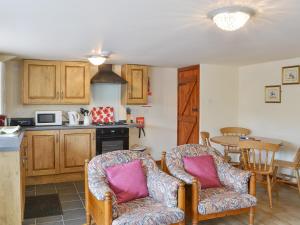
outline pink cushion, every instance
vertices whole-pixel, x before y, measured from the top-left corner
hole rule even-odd
[[[199,179],[201,186],[202,189],[219,187],[223,187],[219,179],[215,165],[214,159],[213,156],[209,155],[201,155],[203,156],[189,157],[184,157],[183,162],[184,160],[184,167],[187,172]]]
[[[122,203],[139,198],[142,198],[148,196],[148,193],[146,177],[143,170],[141,160],[135,160],[125,164],[121,164],[106,168],[106,172],[109,184],[112,189],[116,195],[118,203]]]

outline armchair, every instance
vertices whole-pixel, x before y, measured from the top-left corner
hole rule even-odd
[[[148,154],[140,152],[125,150],[120,150],[97,156],[88,163],[88,161],[85,162],[85,185],[86,213],[87,225],[91,225],[91,218],[98,225],[170,225],[168,224],[180,225],[184,225],[184,218],[185,196],[184,183],[173,177],[159,170],[154,160]],[[141,159],[145,174],[147,178],[147,184],[149,195],[148,197],[137,199],[123,203],[117,203],[116,196],[110,187],[106,178],[105,168],[119,164],[130,162],[137,159]]]
[[[256,204],[255,189],[255,174],[250,172],[238,169],[225,162],[221,155],[212,147],[195,144],[189,144],[176,147],[172,149],[167,153],[163,153],[162,162],[162,168],[175,177],[183,181],[187,184],[186,202],[192,202],[186,205],[186,214],[191,216],[193,225],[196,225],[200,221],[237,214],[249,212],[249,224],[253,225],[254,221],[254,213]],[[200,181],[185,171],[183,161],[183,156],[198,156],[208,154],[213,155],[219,178],[223,187],[219,188],[213,188],[201,189],[201,185]]]

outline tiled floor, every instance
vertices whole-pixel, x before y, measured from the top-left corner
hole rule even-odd
[[[46,185],[31,186],[26,188],[26,195],[32,195],[45,194],[58,193],[61,201],[63,211],[63,215],[25,220],[23,224],[30,225],[36,225],[40,224],[47,225],[81,225],[85,223],[84,194],[83,182],[76,182],[74,183],[48,184]],[[255,224],[260,225],[267,225],[271,224],[282,225],[299,225],[300,217],[299,211],[300,207],[300,196],[297,190],[295,190],[283,185],[278,185],[273,194],[273,208],[271,209],[268,204],[268,196],[265,188],[263,188],[258,185],[257,192],[258,204],[255,219]],[[206,221],[198,223],[204,225],[248,225],[248,217],[247,213],[242,215],[232,216]],[[188,222],[185,224],[189,225],[192,223]]]
[[[49,194],[58,193],[60,198],[61,203],[63,212],[63,216],[53,216],[40,218],[30,219],[26,219],[23,223],[23,225],[36,225],[40,224],[47,225],[81,225],[85,223],[84,195],[84,189],[83,182],[76,182],[72,183],[48,184],[44,185],[28,186],[26,188],[26,196]]]

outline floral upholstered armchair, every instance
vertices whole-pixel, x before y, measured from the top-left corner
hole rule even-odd
[[[86,211],[87,225],[91,224],[91,218],[98,225],[164,225],[173,224],[184,225],[184,198],[185,192],[184,187],[184,183],[173,177],[161,171],[157,166],[154,160],[148,154],[140,152],[125,150],[120,150],[97,156],[89,162],[86,161],[85,182],[86,196]],[[110,187],[106,176],[105,169],[115,165],[128,163],[137,159],[141,160],[143,169],[146,177],[149,196],[122,203],[118,203],[115,194]]]
[[[249,220],[251,225],[253,224],[254,218],[254,210],[256,205],[255,188],[255,175],[247,171],[244,171],[234,167],[224,161],[223,157],[212,147],[195,144],[185,144],[172,149],[168,153],[163,153],[162,166],[163,170],[167,171],[172,175],[188,184],[187,188],[186,201],[187,202],[191,201],[191,209],[186,208],[186,213],[192,216],[192,224],[196,224],[200,221],[230,215],[234,215],[245,212],[249,212]],[[222,187],[214,188],[201,189],[201,183],[194,177],[185,171],[183,160],[184,156],[191,157],[205,155],[212,155],[216,166],[217,174],[221,183]],[[188,195],[191,198],[188,200]]]

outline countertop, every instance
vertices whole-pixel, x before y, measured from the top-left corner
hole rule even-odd
[[[0,152],[14,151],[18,151],[20,150],[20,146],[24,135],[24,131],[35,131],[52,130],[56,130],[77,129],[86,129],[107,128],[132,128],[137,127],[137,124],[133,123],[132,124],[120,125],[90,125],[86,126],[82,125],[70,126],[71,125],[53,126],[42,126],[24,127],[19,131],[16,133],[12,135],[0,135]]]
[[[22,130],[27,131],[33,131],[52,130],[57,130],[76,129],[87,129],[106,128],[132,128],[137,127],[137,124],[133,123],[132,124],[118,125],[80,125],[76,125],[72,126],[70,125],[52,126],[39,126],[27,127],[23,127]]]

